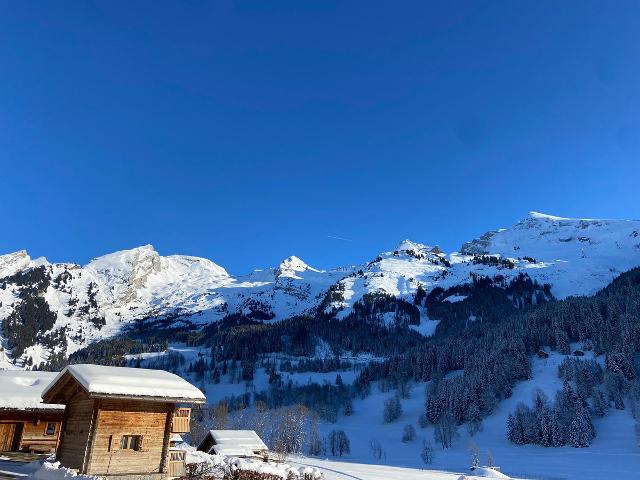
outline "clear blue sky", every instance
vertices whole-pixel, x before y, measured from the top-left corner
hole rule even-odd
[[[0,253],[26,248],[32,256],[81,263],[106,252],[152,243],[161,254],[181,253],[209,257],[236,274],[274,264],[292,253],[319,267],[366,261],[406,237],[450,250],[490,228],[509,226],[532,209],[564,216],[640,218],[640,3],[636,1],[582,1],[390,2],[308,1],[67,2],[1,1],[0,10]]]

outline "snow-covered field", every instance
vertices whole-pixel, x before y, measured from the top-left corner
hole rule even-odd
[[[350,466],[352,462],[377,463],[370,450],[369,442],[374,439],[379,441],[385,453],[384,463],[389,466],[420,469],[425,467],[420,458],[420,451],[423,439],[431,441],[435,450],[435,461],[427,468],[450,472],[467,472],[470,464],[470,445],[475,444],[480,450],[482,463],[486,462],[487,452],[491,453],[503,472],[514,478],[597,480],[612,478],[619,480],[640,479],[640,450],[636,443],[633,418],[628,410],[612,410],[605,418],[593,420],[598,434],[590,448],[580,449],[571,447],[549,448],[530,445],[516,446],[508,442],[505,427],[508,414],[513,411],[518,402],[532,403],[532,393],[540,387],[551,399],[562,386],[557,367],[565,356],[552,352],[548,359],[533,358],[533,378],[516,386],[511,397],[501,402],[494,413],[484,421],[482,431],[471,438],[464,427],[458,429],[459,435],[451,449],[443,450],[434,442],[433,428],[420,429],[418,419],[424,408],[424,384],[415,386],[409,399],[402,400],[403,413],[400,419],[390,424],[385,424],[382,415],[384,403],[394,392],[383,393],[374,389],[369,397],[354,402],[354,414],[349,417],[341,417],[338,424],[322,424],[322,432],[327,433],[333,429],[343,430],[351,440],[351,455],[340,460],[347,465],[343,471],[356,475],[367,472],[367,466]],[[401,442],[403,426],[409,423],[415,426],[417,434],[415,441],[406,443]],[[415,478],[430,478],[421,476],[415,472]],[[594,358],[587,352],[584,358]],[[314,465],[315,459],[308,462]]]
[[[319,469],[325,480],[440,480],[459,480],[463,474],[468,480],[474,480],[480,478],[492,478],[491,473],[484,472],[480,476],[473,475],[469,472],[450,472],[433,469],[407,468],[384,465],[378,465],[303,458],[295,458],[289,461],[294,466],[308,465]],[[510,478],[508,477],[500,477],[494,473],[493,478]]]
[[[458,436],[451,449],[442,450],[434,440],[433,427],[421,429],[417,421],[423,412],[426,383],[413,385],[409,398],[401,400],[403,413],[394,423],[383,423],[384,401],[395,395],[395,391],[382,392],[374,385],[368,398],[354,400],[354,413],[350,416],[340,416],[337,423],[322,423],[319,428],[324,437],[334,430],[343,430],[350,440],[351,453],[343,457],[296,459],[298,463],[322,467],[326,478],[359,478],[375,480],[379,478],[457,478],[461,474],[469,474],[470,447],[473,443],[480,449],[480,462],[485,464],[489,450],[498,466],[512,478],[597,480],[611,478],[623,480],[640,478],[640,450],[636,443],[633,418],[628,410],[621,411],[612,409],[604,418],[593,420],[598,434],[590,447],[581,449],[571,447],[547,448],[532,445],[518,446],[509,443],[506,437],[506,419],[519,401],[531,404],[533,392],[540,387],[551,400],[562,387],[562,381],[558,376],[558,366],[566,356],[550,351],[548,359],[532,358],[532,378],[516,385],[510,398],[499,403],[494,413],[483,422],[483,429],[472,438],[462,425],[458,430]],[[220,384],[206,386],[208,400],[215,403],[227,396],[262,390],[268,387],[268,377],[263,369],[258,369],[253,383],[229,383],[229,376],[223,376]],[[346,384],[352,382],[356,373],[352,371],[341,372],[284,374],[299,384],[333,382],[339,373]],[[435,458],[431,465],[424,465],[420,457],[423,439],[433,443]],[[405,443],[401,441],[405,424],[413,424],[417,434],[415,441]],[[198,357],[199,349],[175,346],[189,361]],[[380,442],[384,456],[379,460],[373,456],[370,446],[372,439]],[[593,358],[592,352],[586,352],[583,359]],[[450,372],[450,376],[463,374],[459,371]],[[603,363],[603,358],[598,356],[597,361]]]

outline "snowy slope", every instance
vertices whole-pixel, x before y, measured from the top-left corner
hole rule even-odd
[[[186,317],[190,322],[202,324],[221,319],[228,314],[241,312],[257,320],[280,320],[309,311],[322,297],[328,287],[349,273],[348,269],[323,271],[312,268],[296,257],[288,257],[276,268],[254,272],[246,276],[232,277],[221,267],[206,259],[181,255],[160,256],[151,245],[101,256],[84,266],[72,264],[52,264],[43,259],[33,260],[24,251],[0,256],[0,293],[0,322],[8,318],[22,301],[20,294],[29,286],[24,279],[14,276],[38,268],[43,271],[37,288],[56,318],[55,323],[47,332],[66,330],[66,353],[70,354],[94,340],[113,336],[134,319]],[[31,357],[36,364],[48,358],[52,350],[36,343],[22,357]],[[11,363],[11,355],[7,348],[0,348],[0,368],[8,368]]]
[[[614,220],[583,220],[554,217],[533,212],[527,218],[517,223],[512,228],[488,232],[479,238],[464,244],[458,253],[444,254],[436,247],[431,247],[405,240],[393,251],[384,253],[355,273],[341,281],[343,299],[331,303],[329,307],[340,309],[339,316],[346,316],[355,302],[367,293],[379,291],[412,300],[420,284],[427,292],[436,286],[446,288],[470,282],[473,274],[495,278],[498,274],[510,280],[524,273],[542,285],[549,284],[553,295],[559,299],[574,295],[591,295],[608,284],[620,274],[640,264],[640,221]],[[475,257],[488,255],[511,261],[512,269],[502,265],[497,266],[474,262]],[[461,297],[451,296],[447,301],[460,301]]]
[[[480,449],[481,459],[484,464],[489,450],[503,472],[514,478],[558,480],[598,480],[608,478],[623,480],[637,479],[640,471],[640,452],[635,441],[634,421],[629,410],[615,410],[594,422],[597,434],[591,447],[580,449],[571,447],[547,448],[535,445],[513,445],[506,439],[506,423],[508,415],[520,401],[531,406],[534,391],[539,388],[550,398],[554,398],[556,392],[562,388],[562,381],[558,376],[558,366],[566,356],[551,351],[548,359],[532,358],[532,378],[516,385],[510,398],[500,402],[494,413],[483,421],[483,429],[472,438],[462,425],[451,449],[441,450],[434,439],[434,427],[421,428],[418,420],[424,409],[426,383],[414,385],[409,398],[402,400],[402,416],[395,422],[389,424],[384,422],[382,413],[385,400],[391,397],[395,392],[383,392],[374,387],[368,397],[354,401],[354,415],[340,418],[339,426],[351,440],[351,454],[344,460],[359,463],[352,466],[345,462],[337,468],[337,463],[308,458],[308,464],[321,467],[325,465],[340,471],[370,479],[378,478],[378,466],[357,464],[382,463],[371,454],[370,440],[378,440],[382,447],[390,473],[393,466],[419,469],[425,467],[419,456],[423,439],[432,442],[435,448],[435,459],[429,469],[453,472],[466,472],[470,463],[470,447],[473,443]],[[418,434],[413,442],[401,442],[403,426],[412,424]],[[326,434],[336,428],[335,424],[321,424],[321,433]],[[584,359],[593,358],[592,352],[586,352]],[[407,478],[415,478],[407,474]]]
[[[461,253],[496,254],[506,257],[531,257],[538,261],[528,273],[542,283],[550,283],[553,287],[554,295],[560,299],[572,295],[590,295],[610,282],[619,274],[639,265],[640,259],[640,221],[620,220],[569,219],[531,212],[527,218],[515,224],[512,228],[489,232],[481,237],[463,245]]]
[[[256,320],[276,321],[302,314],[315,314],[321,304],[325,313],[342,318],[351,312],[355,303],[368,293],[385,293],[412,302],[419,286],[428,292],[437,286],[445,288],[470,283],[474,274],[489,277],[503,276],[507,281],[523,273],[543,284],[550,284],[552,294],[558,298],[580,294],[591,294],[606,285],[620,273],[640,264],[640,221],[568,219],[533,213],[510,228],[491,231],[463,245],[459,252],[445,253],[438,248],[404,240],[394,250],[386,252],[364,265],[328,270],[317,270],[291,255],[274,268],[258,270],[243,276],[232,276],[222,267],[207,259],[180,255],[162,256],[149,245],[113,253],[95,259],[86,265],[51,263],[42,258],[33,260],[23,251],[0,256],[0,305],[0,322],[6,321],[20,306],[26,289],[33,287],[45,300],[56,320],[52,326],[41,334],[63,331],[68,355],[95,340],[114,336],[135,319],[158,318],[202,325],[235,313],[242,313]],[[37,364],[61,349],[34,341],[18,361],[19,367],[28,356]],[[426,335],[433,333],[438,322],[428,320],[428,311],[420,307],[421,325],[411,327]],[[16,357],[2,341],[0,351],[0,368],[8,368]],[[480,255],[493,255],[502,260],[493,264],[477,261]],[[42,269],[42,278],[16,277],[37,268]],[[460,296],[451,295],[446,301],[453,302],[461,300]]]

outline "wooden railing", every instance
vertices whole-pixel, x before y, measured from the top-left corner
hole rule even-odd
[[[172,433],[188,433],[190,430],[190,418],[191,408],[179,408],[174,411],[172,426]]]
[[[186,452],[183,450],[169,450],[169,460],[168,465],[169,469],[168,474],[169,477],[182,477],[186,475],[185,464]]]

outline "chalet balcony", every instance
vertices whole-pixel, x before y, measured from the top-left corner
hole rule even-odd
[[[172,426],[172,433],[178,433],[176,434],[187,433],[190,431],[190,418],[191,408],[178,408],[174,413],[173,417]]]

